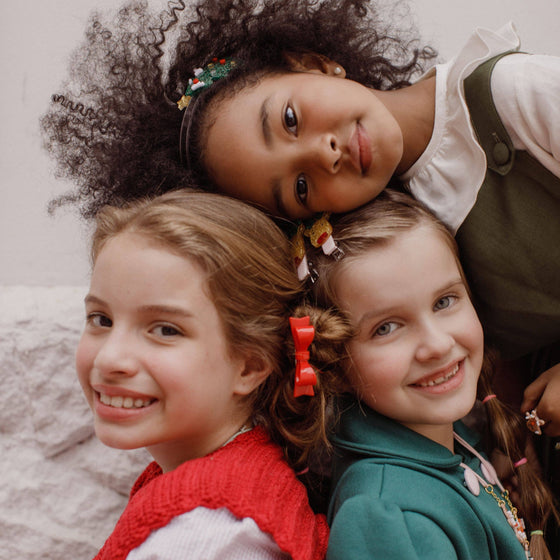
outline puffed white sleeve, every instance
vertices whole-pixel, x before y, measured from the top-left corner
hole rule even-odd
[[[560,57],[545,55],[533,55],[517,53],[504,57],[498,61],[492,73],[491,84],[493,99],[500,117],[511,137],[515,148],[527,151],[556,176],[560,177]]]
[[[146,541],[128,554],[127,560],[222,560],[226,558],[230,560],[288,560],[291,556],[281,551],[270,535],[261,531],[254,520],[250,518],[238,519],[227,508],[213,509],[199,507],[174,518],[165,526],[151,533]]]

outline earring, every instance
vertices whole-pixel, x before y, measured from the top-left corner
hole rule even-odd
[[[342,69],[338,66],[336,66],[333,71],[335,75],[340,75],[342,73]]]

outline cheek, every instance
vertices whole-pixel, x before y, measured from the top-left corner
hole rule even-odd
[[[354,350],[350,348],[352,359],[348,375],[353,387],[360,391],[368,393],[373,393],[382,394],[392,389],[395,383],[395,379],[403,377],[407,370],[407,364],[404,363],[404,354],[389,348],[378,348],[374,351],[355,348]]]

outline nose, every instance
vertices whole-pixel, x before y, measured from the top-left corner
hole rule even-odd
[[[448,354],[455,344],[455,340],[451,333],[445,327],[437,318],[432,318],[423,322],[419,329],[419,337],[416,352],[416,359],[421,362],[426,362],[443,358]]]
[[[93,362],[93,367],[101,374],[106,376],[117,375],[133,375],[138,372],[139,367],[138,362],[138,358],[134,351],[134,344],[132,335],[117,331],[113,329],[106,337],[99,348]]]
[[[342,153],[340,149],[335,136],[329,132],[325,134],[318,135],[310,144],[307,156],[311,165],[317,166],[331,174],[336,174],[340,167]]]

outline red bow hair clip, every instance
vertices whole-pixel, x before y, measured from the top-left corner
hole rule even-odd
[[[314,337],[315,332],[314,328],[310,323],[309,315],[301,318],[290,317],[290,324],[295,346],[295,351],[296,369],[294,387],[294,397],[305,395],[314,396],[313,386],[317,384],[317,377],[313,368],[308,362],[310,355],[308,349]]]

